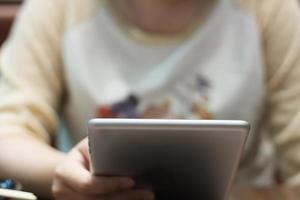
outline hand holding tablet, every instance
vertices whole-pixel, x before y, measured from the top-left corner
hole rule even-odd
[[[89,160],[90,158],[88,151],[88,143],[87,139],[84,139],[71,150],[58,166],[55,171],[55,174],[52,187],[53,194],[56,199],[70,199],[75,200],[79,199],[92,200],[96,199],[98,200],[107,199],[105,200],[124,199],[136,200],[145,199],[150,200],[154,199],[153,193],[148,190],[138,190],[134,188],[135,183],[130,177],[118,176],[111,177],[103,176],[93,176],[90,172]]]

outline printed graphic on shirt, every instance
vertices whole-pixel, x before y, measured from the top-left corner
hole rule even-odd
[[[100,106],[97,112],[97,117],[104,118],[151,118],[174,119],[184,118],[205,119],[213,119],[213,114],[208,110],[209,96],[209,92],[211,87],[211,83],[205,78],[198,74],[197,74],[195,78],[183,81],[171,88],[171,91],[165,91],[159,96],[154,97],[150,99],[143,100],[143,97],[138,97],[137,95],[131,94],[124,100],[120,102],[115,103],[111,105],[104,105]]]

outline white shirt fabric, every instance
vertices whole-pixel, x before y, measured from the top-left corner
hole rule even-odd
[[[183,42],[170,44],[154,45],[135,40],[126,34],[106,7],[101,7],[95,17],[74,28],[65,35],[63,45],[63,53],[67,86],[69,90],[69,100],[66,110],[67,127],[76,141],[86,136],[86,122],[93,117],[101,117],[98,110],[104,107],[117,105],[125,101],[130,96],[134,96],[138,102],[128,115],[128,109],[124,108],[124,113],[118,113],[117,117],[143,117],[143,113],[150,108],[165,108],[165,118],[204,118],[209,116],[215,119],[229,119],[248,120],[252,126],[252,133],[248,141],[247,150],[256,142],[255,135],[264,102],[264,68],[261,56],[260,36],[254,18],[229,0],[220,0],[218,4],[208,18],[205,24],[197,29],[192,36]],[[203,117],[194,110],[196,103],[204,113]]]

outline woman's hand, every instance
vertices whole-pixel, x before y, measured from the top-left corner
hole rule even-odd
[[[54,197],[59,200],[69,199],[76,200],[119,200],[143,200],[141,199],[150,200],[155,198],[152,192],[144,190],[134,190],[134,182],[132,179],[125,177],[96,177],[91,174],[89,170],[89,163],[90,158],[88,148],[88,142],[86,138],[71,150],[71,151],[68,155],[56,169],[52,189]]]

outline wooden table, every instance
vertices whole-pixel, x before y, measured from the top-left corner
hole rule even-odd
[[[296,189],[295,187],[294,189],[288,188],[277,188],[267,189],[247,188],[235,188],[230,196],[229,200],[300,200],[300,188]]]
[[[20,4],[18,3],[0,3],[0,47],[2,43],[6,38],[9,32],[14,19],[16,15]]]

